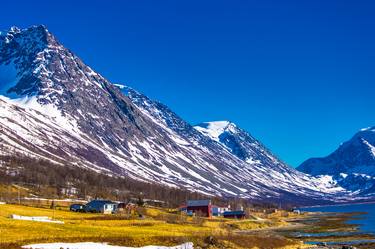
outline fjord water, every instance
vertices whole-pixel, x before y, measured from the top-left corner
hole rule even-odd
[[[303,211],[320,212],[343,212],[347,213],[354,212],[365,212],[365,214],[362,214],[356,217],[357,219],[348,221],[349,224],[354,224],[358,225],[361,232],[375,234],[375,203],[369,203],[367,204],[350,204],[330,206],[324,206],[304,208],[300,209]]]

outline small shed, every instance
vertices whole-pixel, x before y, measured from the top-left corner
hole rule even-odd
[[[94,200],[86,204],[85,209],[86,212],[94,212],[99,213],[110,214],[115,213],[117,208],[117,204],[111,201],[107,200]]]
[[[212,215],[215,216],[223,216],[223,213],[227,211],[229,211],[229,207],[222,207],[213,205],[212,208]]]
[[[228,218],[241,219],[245,218],[246,214],[245,215],[245,211],[240,210],[238,211],[228,211],[224,212],[223,216],[225,217],[223,218]]]
[[[79,212],[84,212],[85,210],[85,205],[81,204],[74,204],[70,205],[70,211]]]
[[[196,215],[201,215],[205,217],[211,217],[212,215],[212,207],[211,200],[188,200],[187,203],[186,210],[188,214],[191,213],[195,214]]]

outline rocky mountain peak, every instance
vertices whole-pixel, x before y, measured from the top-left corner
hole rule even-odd
[[[354,191],[364,192],[371,188],[375,187],[375,127],[370,127],[368,128],[362,129],[355,134],[351,139],[341,144],[336,150],[326,157],[316,158],[311,158],[302,163],[297,169],[303,172],[317,176],[318,175],[328,175],[336,179],[341,186]]]
[[[2,41],[0,44],[0,79],[2,79],[6,76],[8,78],[6,82],[1,82],[1,93],[13,98],[36,95],[41,95],[42,93],[47,87],[43,80],[48,74],[52,74],[48,67],[53,58],[53,54],[58,52],[61,46],[52,34],[42,25],[34,26],[22,30],[16,27],[12,27],[7,33],[4,33]]]
[[[375,165],[375,131],[374,127],[362,129],[355,134],[352,138],[341,145],[333,154],[340,155],[344,154],[350,151],[351,157],[356,161],[357,165],[360,161],[363,166],[368,165]],[[352,164],[355,162],[353,161],[350,163]]]
[[[18,55],[22,53],[35,53],[39,52],[43,49],[48,46],[48,43],[55,43],[57,42],[51,33],[49,33],[46,27],[42,25],[36,25],[30,27],[26,29],[21,29],[17,27],[13,26],[9,30],[5,32],[1,32],[0,37],[2,38],[3,44],[1,44],[2,52],[3,53],[7,52],[10,56],[11,53],[14,56]]]
[[[50,32],[43,26],[34,26],[16,33],[11,41],[0,48],[0,79],[6,79],[0,83],[1,94],[14,99],[27,98],[29,103],[37,103],[47,109],[47,107],[55,109],[68,119],[73,120],[76,125],[82,131],[89,134],[96,134],[94,139],[107,144],[120,146],[120,141],[109,134],[114,129],[118,129],[122,133],[132,134],[142,132],[147,134],[148,128],[142,128],[145,122],[139,115],[134,105],[112,84],[85,64],[77,56],[60,44]]]
[[[248,163],[257,165],[261,162],[269,165],[275,167],[280,167],[285,169],[286,166],[278,159],[262,144],[250,134],[235,124],[229,121],[213,121],[211,122],[205,122],[195,126],[194,128],[206,136],[220,143],[228,150],[242,160]]]

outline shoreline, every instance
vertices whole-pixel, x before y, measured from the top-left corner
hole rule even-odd
[[[373,201],[365,202],[349,202],[341,203],[329,204],[319,205],[305,206],[301,206],[294,208],[298,210],[300,210],[298,209],[311,208],[327,207],[342,206],[356,205],[371,204],[375,204],[375,200],[371,200]]]
[[[311,245],[311,248],[342,248],[342,246],[355,246],[356,248],[363,249],[375,248],[375,234],[367,233],[359,229],[359,224],[351,224],[347,221],[359,220],[356,216],[364,214],[364,212],[324,212],[316,211],[318,212],[311,211],[313,212],[307,212],[307,216],[303,218],[287,221],[291,225],[283,228],[277,229],[277,227],[274,231],[288,238],[296,240],[302,240],[307,245]]]

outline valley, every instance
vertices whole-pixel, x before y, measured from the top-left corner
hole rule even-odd
[[[134,216],[128,217],[120,214],[114,215],[92,214],[69,212],[66,206],[59,206],[54,210],[50,209],[48,204],[41,202],[38,207],[1,204],[0,211],[0,225],[1,235],[0,244],[1,248],[18,249],[23,245],[39,243],[58,242],[107,242],[114,245],[130,246],[137,247],[153,244],[158,245],[172,246],[189,242],[193,242],[196,248],[231,248],[236,249],[249,248],[250,243],[255,248],[305,248],[300,241],[283,237],[279,235],[266,232],[258,234],[244,234],[240,232],[250,229],[278,227],[287,225],[285,213],[275,213],[258,220],[254,219],[236,220],[217,218],[208,219],[187,217],[172,210],[148,207],[135,211]],[[27,221],[20,221],[9,219],[10,215],[14,214],[30,216],[47,216],[64,222],[64,224],[57,224]],[[145,218],[141,219],[137,218],[138,212],[142,212]],[[289,218],[296,215],[288,213]]]
[[[0,248],[18,249],[28,245],[44,243],[109,243],[105,246],[141,247],[151,245],[189,247],[200,249],[231,249],[260,248],[264,249],[343,248],[350,242],[357,242],[356,247],[365,249],[373,247],[374,233],[361,230],[361,225],[352,223],[359,215],[370,214],[368,210],[350,210],[346,212],[301,211],[299,207],[371,202],[375,199],[375,127],[362,129],[327,157],[308,159],[297,168],[291,167],[248,131],[233,122],[225,120],[213,121],[202,120],[199,124],[190,124],[166,105],[149,97],[126,84],[113,83],[86,64],[71,50],[67,48],[42,24],[23,29],[15,27],[0,33]],[[93,200],[103,203],[103,211],[99,208],[82,206]],[[119,203],[131,206],[127,212],[117,211]],[[214,206],[219,210],[223,209],[222,216],[211,215]],[[83,212],[73,212],[69,209],[73,203]],[[198,203],[193,210],[189,210],[189,200]],[[286,138],[283,146],[289,146]]]

